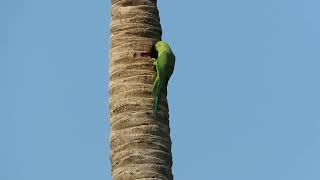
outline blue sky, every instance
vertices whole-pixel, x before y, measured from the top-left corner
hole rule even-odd
[[[263,180],[320,180],[320,87],[319,83],[320,71],[320,37],[319,10],[320,2],[316,0],[236,0],[168,1],[158,0],[164,39],[170,43],[177,57],[176,67],[169,86],[169,99],[174,161],[173,172],[176,179]],[[108,137],[108,93],[107,95],[110,2],[106,0],[85,1],[81,0],[0,0],[0,105],[0,138],[1,142],[0,155],[0,180],[66,180],[70,179],[85,180],[91,179],[100,180],[111,179],[110,172]]]

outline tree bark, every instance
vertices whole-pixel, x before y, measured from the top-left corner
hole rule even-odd
[[[146,179],[160,179],[169,180],[173,179],[172,172],[172,165],[171,144],[169,122],[168,106],[166,97],[160,98],[159,114],[155,120],[152,113],[152,102],[153,100],[151,95],[156,72],[151,61],[151,54],[154,44],[161,39],[161,33],[162,33],[156,0],[112,0],[110,35],[111,48],[109,54],[110,63],[109,66],[109,75],[110,79],[109,84],[109,106],[110,112],[109,117],[110,127],[110,156],[112,168],[112,180],[119,180]]]

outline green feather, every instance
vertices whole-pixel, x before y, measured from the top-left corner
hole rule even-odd
[[[161,93],[162,91],[165,96],[167,95],[167,85],[170,78],[174,70],[175,61],[175,57],[170,47],[167,43],[163,41],[160,41],[156,43],[155,48],[157,50],[158,54],[158,58],[155,60],[154,65],[156,66],[157,74],[153,87],[152,95],[153,99],[153,113],[155,117],[157,117],[159,105],[159,101]]]

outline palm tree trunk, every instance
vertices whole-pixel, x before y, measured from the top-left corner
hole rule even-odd
[[[111,128],[110,131],[110,156],[112,168],[112,180],[119,180],[146,179],[160,179],[169,180],[173,179],[171,167],[172,165],[171,144],[169,122],[168,107],[166,98],[162,98],[160,102],[159,117],[155,120],[152,114],[152,89],[155,76],[155,70],[151,62],[151,52],[154,45],[161,37],[161,29],[158,9],[156,0],[112,0],[112,9],[110,31],[111,49],[109,53],[110,64],[109,73],[110,77],[109,90],[110,97],[109,104],[110,114],[109,119]]]

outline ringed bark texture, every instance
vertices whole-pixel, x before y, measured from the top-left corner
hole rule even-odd
[[[109,114],[110,130],[110,156],[112,167],[112,180],[160,179],[169,180],[173,179],[171,167],[172,167],[171,142],[170,135],[168,108],[166,97],[160,99],[159,115],[155,120],[152,113],[152,88],[156,73],[151,60],[151,51],[154,45],[161,37],[161,29],[158,9],[156,0],[112,0],[112,9],[110,31],[111,48],[109,54],[110,63],[109,66],[109,91],[110,97],[109,102],[110,116]]]

